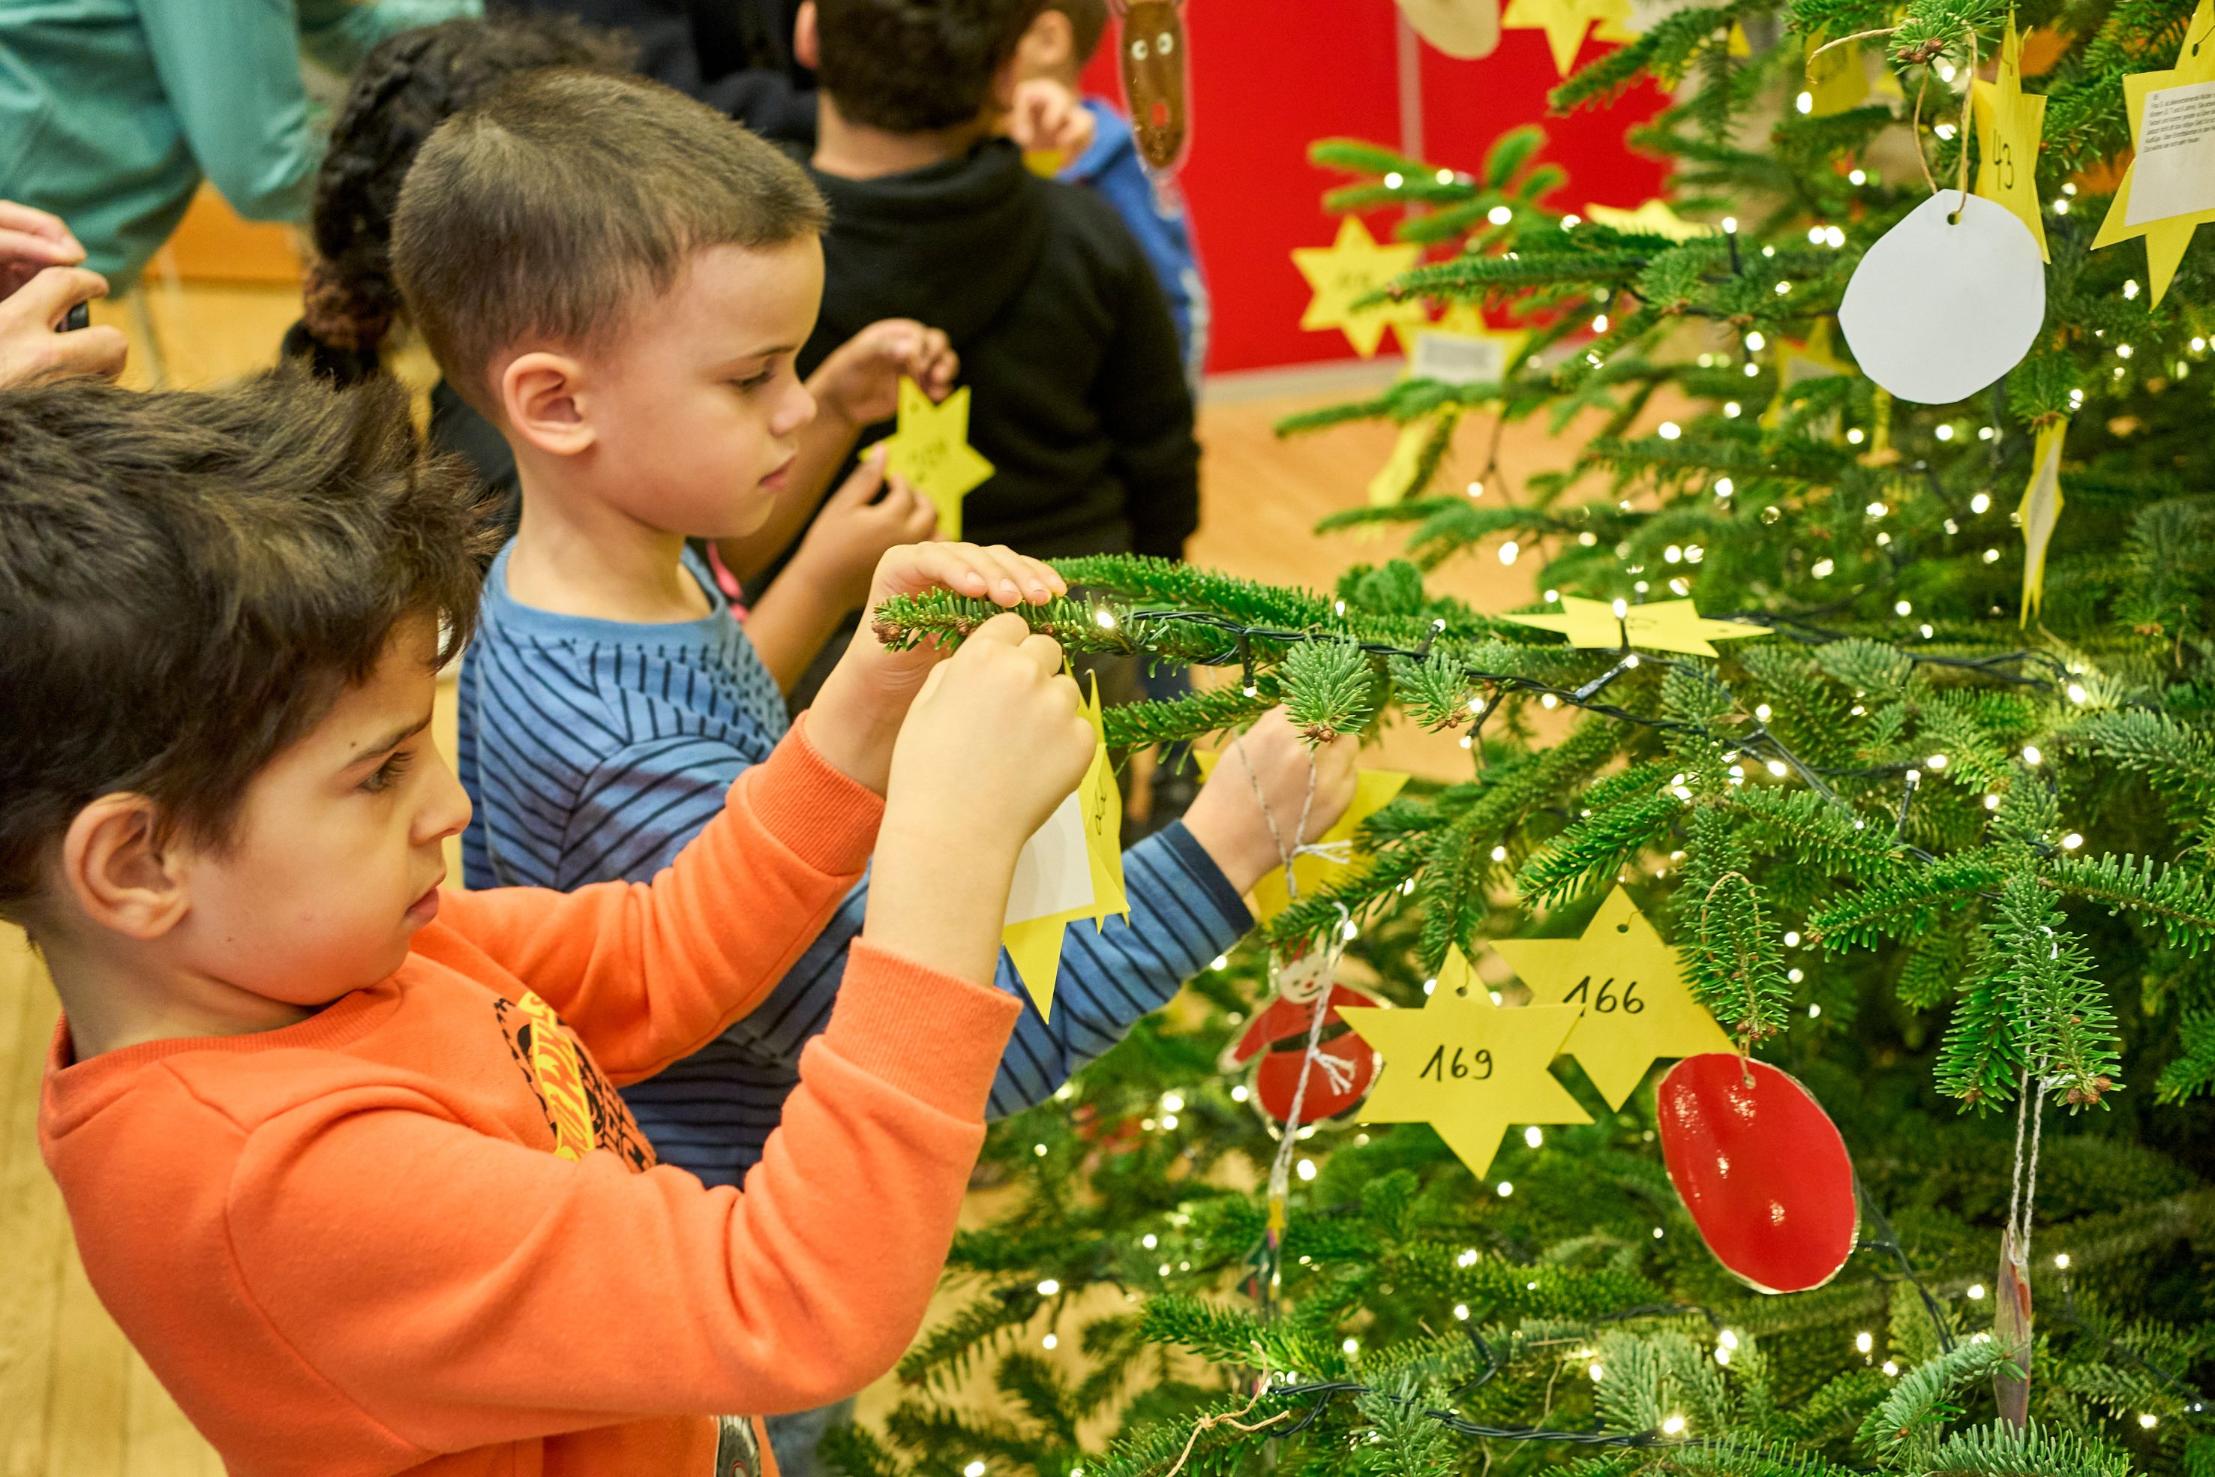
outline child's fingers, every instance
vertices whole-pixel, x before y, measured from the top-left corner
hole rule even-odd
[[[826,511],[833,509],[849,509],[865,506],[874,500],[885,484],[888,446],[881,442],[871,447],[826,504]]]
[[[993,550],[1019,571],[1023,589],[1033,603],[1044,603],[1053,596],[1067,594],[1067,584],[1051,567],[1042,561],[1015,553],[1001,545]]]
[[[900,512],[900,527],[904,541],[918,543],[935,539],[939,530],[937,509],[933,503],[903,486],[899,489],[906,495],[907,502]]]

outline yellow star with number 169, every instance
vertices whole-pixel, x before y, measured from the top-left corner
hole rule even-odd
[[[2023,221],[2039,244],[2042,258],[2050,261],[2036,186],[2036,170],[2047,97],[2022,92],[2020,63],[2021,37],[2011,21],[2005,37],[1996,81],[1975,80],[1972,100],[1978,134],[1980,161],[1975,192],[2000,204]]]
[[[1656,1060],[1737,1050],[1732,1041],[1693,996],[1677,956],[1639,912],[1626,890],[1615,888],[1578,939],[1497,940],[1493,946],[1529,988],[1534,1005],[1568,1006],[1580,1012],[1560,1050],[1576,1059],[1611,1108],[1620,1109]]]
[[[2215,81],[2215,0],[2201,0],[2186,27],[2176,67],[2170,71],[2130,74],[2123,81],[2131,137],[2139,147],[2093,243],[2095,250],[2136,236],[2145,239],[2153,304],[2160,304],[2198,225],[2215,220],[2215,170],[2193,169],[2209,146],[2196,110],[2205,104],[2200,86]],[[2144,146],[2148,108],[2156,108],[2174,138],[2158,152],[2164,157],[2158,178],[2145,174],[2149,156]]]
[[[1421,301],[1413,297],[1398,302],[1387,300],[1356,309],[1352,304],[1387,287],[1393,279],[1414,268],[1423,249],[1418,244],[1379,244],[1357,217],[1343,217],[1335,241],[1330,247],[1295,248],[1291,254],[1294,263],[1315,293],[1300,321],[1302,330],[1339,328],[1363,359],[1374,355],[1388,325],[1422,323],[1428,316]]]
[[[1702,617],[1691,598],[1632,605],[1563,595],[1562,612],[1527,615],[1503,615],[1499,619],[1564,634],[1574,648],[1619,649],[1624,645],[1710,657],[1719,655],[1711,641],[1770,635],[1766,626]]]
[[[1577,1019],[1576,1009],[1551,1004],[1501,1009],[1458,950],[1451,952],[1429,998],[1421,1009],[1339,1007],[1340,1018],[1383,1059],[1380,1075],[1359,1116],[1364,1123],[1428,1123],[1473,1173],[1485,1175],[1509,1126],[1517,1124],[1583,1124],[1591,1117],[1548,1068]]]
[[[971,390],[965,385],[941,404],[934,404],[913,380],[903,377],[898,387],[898,426],[887,442],[886,475],[903,478],[935,506],[938,516],[938,537],[952,541],[962,538],[962,499],[993,475],[994,466],[968,444],[967,435]]]

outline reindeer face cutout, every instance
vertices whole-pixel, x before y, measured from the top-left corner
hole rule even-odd
[[[1186,41],[1181,14],[1182,0],[1132,0],[1118,7],[1121,18],[1121,68],[1126,100],[1139,150],[1149,166],[1165,171],[1180,163],[1188,140]]]

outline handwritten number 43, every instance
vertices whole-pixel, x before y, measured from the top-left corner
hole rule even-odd
[[[1592,977],[1586,975],[1563,999],[1562,1004],[1573,1004],[1600,1013],[1610,1013],[1620,1010],[1628,1015],[1642,1013],[1646,1004],[1635,995],[1639,982],[1634,980],[1623,986],[1619,995],[1615,990],[1615,981],[1611,978],[1601,981],[1594,994]]]

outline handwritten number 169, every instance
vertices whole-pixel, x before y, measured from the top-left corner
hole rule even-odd
[[[1450,1059],[1444,1044],[1436,1047],[1419,1074],[1420,1078],[1440,1081],[1453,1080],[1485,1080],[1491,1077],[1494,1067],[1492,1053],[1487,1049],[1478,1049],[1472,1052],[1458,1046],[1453,1048]]]

